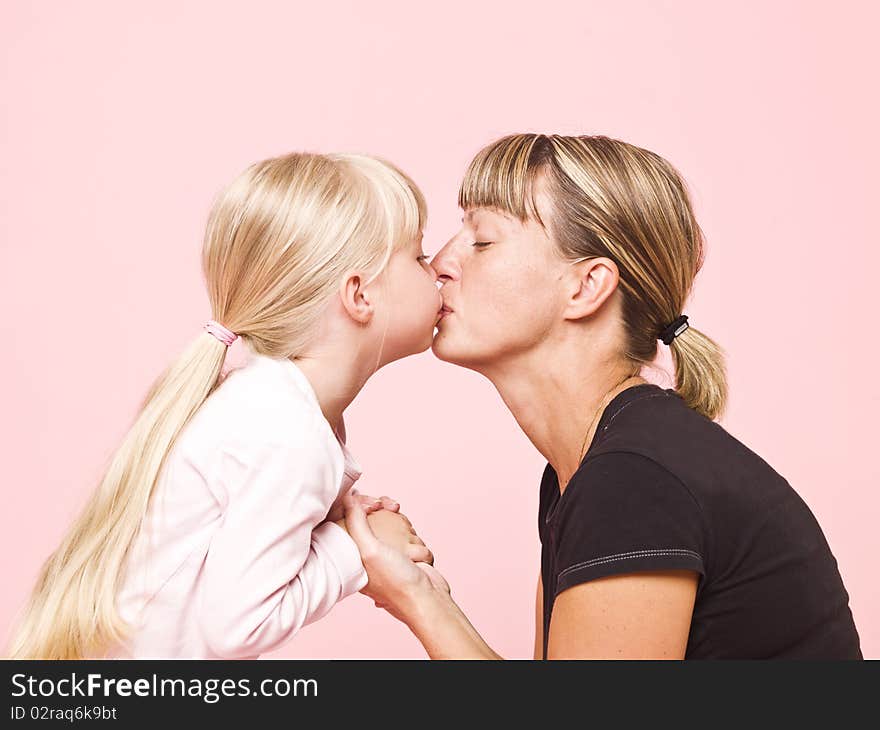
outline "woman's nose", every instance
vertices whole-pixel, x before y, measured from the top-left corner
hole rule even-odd
[[[435,273],[437,281],[444,283],[453,278],[456,268],[454,264],[454,258],[451,253],[451,243],[447,243],[432,259],[430,264]]]

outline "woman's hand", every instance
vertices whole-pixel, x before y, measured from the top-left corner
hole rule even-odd
[[[434,556],[412,529],[408,519],[402,515],[392,515],[405,521],[396,523],[386,517],[380,518],[383,513],[367,514],[362,505],[357,499],[347,494],[344,499],[346,528],[358,547],[368,575],[368,584],[360,591],[372,599],[378,607],[385,609],[398,620],[408,624],[420,595],[440,591],[449,596],[450,586],[432,564]]]
[[[345,506],[345,521],[349,533],[357,545],[368,576],[368,583],[361,591],[396,618],[405,623],[420,641],[431,658],[439,659],[458,658],[500,659],[485,642],[451,598],[449,584],[433,566],[426,562],[414,562],[408,555],[421,541],[404,545],[403,551],[383,541],[372,529],[372,523],[362,506],[355,498],[347,495],[343,501]]]

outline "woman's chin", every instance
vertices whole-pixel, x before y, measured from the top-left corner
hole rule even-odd
[[[443,332],[442,321],[434,337],[431,347],[433,353],[438,359],[455,364],[462,364],[454,346],[448,334]]]

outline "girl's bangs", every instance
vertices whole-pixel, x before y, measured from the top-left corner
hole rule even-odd
[[[377,159],[382,166],[375,182],[383,192],[382,197],[391,204],[386,206],[387,224],[391,242],[394,248],[402,248],[424,231],[427,223],[427,206],[424,196],[416,183],[408,175],[395,165],[383,159]]]

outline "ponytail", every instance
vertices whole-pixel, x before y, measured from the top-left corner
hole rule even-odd
[[[136,419],[111,459],[105,475],[58,547],[46,561],[10,645],[10,658],[29,659],[76,659],[100,656],[112,642],[125,641],[129,628],[118,613],[115,600],[124,576],[125,560],[137,535],[163,464],[181,431],[216,386],[227,347],[212,335],[204,331],[188,348],[153,384]]]
[[[131,631],[117,611],[115,600],[124,578],[126,559],[135,540],[163,465],[182,430],[216,387],[229,342],[237,331],[252,352],[283,359],[308,350],[322,313],[346,270],[380,270],[393,251],[409,244],[424,228],[427,212],[424,197],[409,177],[388,162],[355,154],[324,155],[296,152],[254,163],[221,192],[211,209],[201,255],[211,313],[232,330],[228,331],[215,320],[152,385],[131,428],[110,461],[104,477],[55,552],[47,559],[14,633],[9,651],[13,658],[75,659],[104,654],[111,644],[124,641]]]
[[[690,325],[683,333],[673,339],[669,346],[675,367],[676,375],[676,390],[688,406],[713,420],[723,413],[727,401],[728,387],[724,352],[718,344],[703,333]]]

